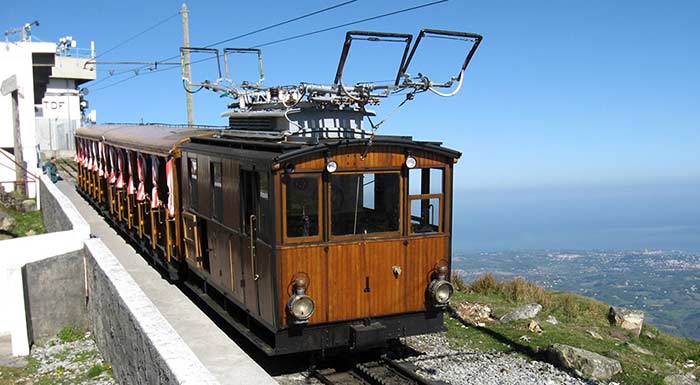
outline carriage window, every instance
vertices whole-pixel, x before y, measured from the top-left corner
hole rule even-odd
[[[422,169],[411,169],[409,173],[409,195],[430,194],[441,194],[443,187],[443,169],[437,168],[424,168]]]
[[[197,171],[197,158],[188,158],[189,182],[189,193],[190,191],[189,197],[191,207],[197,209],[198,197],[197,178],[198,180]]]
[[[221,162],[210,162],[210,176],[212,191],[212,211],[214,219],[222,219],[223,205],[222,173]]]
[[[438,232],[442,231],[442,207],[444,176],[444,170],[439,168],[424,168],[420,169],[412,169],[409,173],[409,185],[410,233],[425,233]]]
[[[400,177],[398,173],[367,173],[365,174],[335,174],[331,176],[331,234],[336,236],[399,231],[400,221]]]
[[[296,237],[319,236],[319,177],[287,177],[282,180],[286,187],[286,227],[287,237]]]
[[[427,199],[411,199],[411,229],[412,233],[419,233],[440,232],[440,198],[429,198]]]

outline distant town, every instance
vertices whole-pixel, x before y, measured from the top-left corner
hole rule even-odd
[[[595,298],[614,305],[639,309],[645,311],[648,322],[670,333],[700,340],[700,253],[672,250],[647,250],[625,251],[592,250],[582,251],[560,250],[541,250],[537,251],[511,251],[468,253],[458,253],[454,258],[454,266],[467,282],[486,272],[493,272],[497,277],[504,278],[520,276],[539,283],[548,289],[568,291]]]

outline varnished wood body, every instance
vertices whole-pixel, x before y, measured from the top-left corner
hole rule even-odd
[[[269,331],[276,338],[285,333],[330,325],[365,323],[369,319],[395,318],[400,315],[433,314],[437,311],[427,298],[426,291],[439,266],[451,264],[451,242],[452,168],[458,153],[438,150],[438,145],[426,145],[406,140],[374,144],[342,142],[322,148],[310,146],[308,152],[302,147],[288,153],[283,149],[254,148],[247,144],[230,144],[213,139],[200,139],[191,143],[180,143],[167,154],[143,154],[159,157],[158,179],[161,204],[151,209],[151,159],[145,164],[146,200],[140,200],[82,166],[79,172],[78,188],[101,205],[111,218],[120,224],[166,265],[188,269],[205,282],[205,293],[209,290],[224,301],[223,310],[233,305],[253,323]],[[394,232],[331,236],[331,175],[324,169],[329,159],[338,163],[337,175],[365,173],[396,174],[399,188],[399,226]],[[315,177],[318,182],[318,233],[311,236],[291,237],[287,234],[285,178]],[[442,170],[441,194],[409,195],[408,170],[405,165],[407,156],[415,157],[418,168],[436,168]],[[294,280],[301,275],[309,278],[306,293],[314,300],[315,310],[305,327],[296,325],[285,307],[294,292]],[[439,230],[428,233],[413,233],[411,222],[411,199],[436,199],[438,203]],[[164,168],[167,157],[175,158],[174,189],[175,216],[169,216],[163,204],[167,201]],[[191,161],[196,163],[196,178],[191,177]],[[221,180],[215,180],[215,169],[221,172]],[[127,150],[138,151],[138,146],[132,144]],[[400,330],[388,334],[402,335]],[[421,330],[420,324],[410,330]]]

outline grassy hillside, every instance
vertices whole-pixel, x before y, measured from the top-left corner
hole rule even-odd
[[[447,319],[448,335],[455,344],[479,350],[512,351],[537,359],[542,359],[541,351],[554,343],[561,343],[585,349],[620,361],[623,371],[612,380],[625,384],[662,384],[665,376],[682,373],[693,373],[700,378],[700,343],[681,337],[666,334],[646,323],[639,338],[634,336],[617,327],[612,327],[608,320],[609,305],[593,299],[569,293],[548,291],[521,278],[510,281],[497,281],[490,273],[469,284],[464,284],[458,279],[454,280],[458,289],[452,301],[454,308],[464,301],[475,302],[489,305],[496,318],[521,305],[529,303],[540,303],[544,308],[535,318],[544,331],[540,334],[528,331],[529,320],[514,321],[509,323],[489,322],[483,327],[464,327],[460,322],[453,319]],[[652,355],[639,353],[630,348],[630,343],[648,350]],[[544,321],[550,316],[554,316],[559,322],[556,326]],[[601,339],[593,337],[589,331],[597,334]]]

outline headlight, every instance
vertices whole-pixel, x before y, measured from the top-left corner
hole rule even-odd
[[[292,315],[295,319],[295,323],[306,323],[313,313],[315,308],[314,301],[308,296],[303,294],[301,295],[293,295],[289,300],[287,305],[287,309],[290,315]]]
[[[408,155],[405,160],[405,164],[407,168],[412,169],[416,167],[417,163],[416,159],[412,156]]]
[[[452,285],[449,281],[443,280],[433,280],[429,287],[429,292],[434,302],[434,305],[440,307],[446,306],[453,294],[454,290]]]

